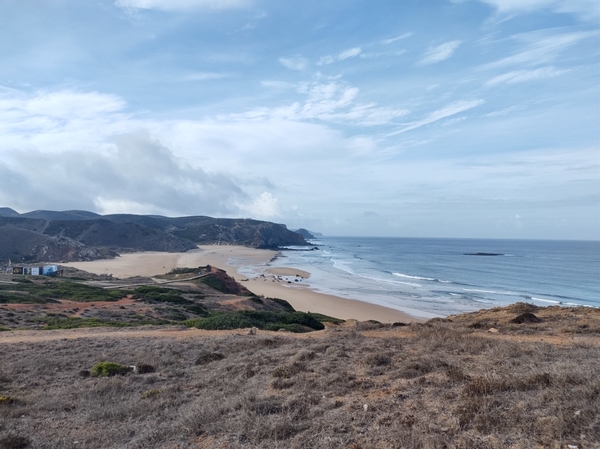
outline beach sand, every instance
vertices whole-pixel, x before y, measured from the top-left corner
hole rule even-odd
[[[209,265],[221,268],[255,294],[284,299],[299,311],[319,313],[343,319],[355,319],[360,321],[373,320],[385,323],[417,321],[421,320],[401,311],[365,302],[337,297],[312,291],[309,286],[310,272],[287,267],[270,268],[267,264],[278,255],[276,251],[256,249],[238,246],[225,246],[213,245],[198,247],[200,249],[181,253],[146,252],[124,254],[115,259],[111,259],[60,264],[99,274],[111,274],[119,279],[135,276],[153,276],[166,273],[178,267],[195,267]],[[251,279],[237,271],[244,266],[253,266],[264,267],[262,275]]]

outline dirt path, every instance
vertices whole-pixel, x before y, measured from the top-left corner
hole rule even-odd
[[[243,335],[252,338],[263,336],[269,336],[288,337],[305,339],[316,338],[322,338],[330,334],[325,330],[301,334],[276,332],[258,330],[256,335],[248,335],[248,329],[224,330],[219,331],[190,328],[177,328],[169,327],[161,329],[142,329],[138,328],[122,329],[98,328],[86,328],[59,330],[33,330],[0,332],[0,344],[31,343],[59,340],[70,340],[86,338],[173,338],[177,339],[203,337],[209,337],[235,335]]]
[[[258,336],[272,336],[302,339],[313,339],[326,338],[336,332],[347,330],[352,326],[342,325],[329,327],[324,330],[300,334],[294,333],[287,333],[258,330],[256,336],[248,335],[248,329],[223,330],[219,331],[179,327],[113,329],[115,328],[86,328],[59,330],[29,330],[0,332],[0,344],[31,343],[59,340],[70,340],[88,338],[171,338],[177,339],[236,335],[251,338]],[[517,335],[480,332],[471,335],[485,338],[506,340],[521,343],[545,343],[563,346],[580,344],[585,345],[600,346],[600,338],[595,336],[573,335]],[[392,331],[375,330],[359,332],[367,337],[380,338],[408,338],[416,336],[416,333],[406,330]]]

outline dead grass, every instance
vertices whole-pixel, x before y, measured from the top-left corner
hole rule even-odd
[[[369,323],[354,327],[340,326],[302,336],[267,333],[248,335],[238,332],[201,335],[183,339],[166,336],[128,337],[126,333],[110,339],[105,332],[93,338],[0,344],[0,395],[11,399],[0,404],[0,448],[244,448],[470,448],[565,448],[571,444],[581,449],[600,448],[600,333],[586,332],[584,341],[571,339],[583,321],[596,327],[595,315],[565,316],[563,321],[544,309],[528,310],[521,309],[394,327]],[[80,376],[99,362],[109,360],[125,366],[153,366],[154,372],[107,377]],[[501,332],[493,334],[470,326],[475,320],[493,320]],[[535,313],[543,322],[509,323],[522,313]],[[522,328],[546,325],[536,333]],[[548,341],[529,341],[532,335],[545,337]]]

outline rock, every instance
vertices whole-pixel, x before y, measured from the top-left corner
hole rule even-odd
[[[487,332],[494,333],[499,333],[499,330],[496,328],[491,328],[487,330],[489,331]]]

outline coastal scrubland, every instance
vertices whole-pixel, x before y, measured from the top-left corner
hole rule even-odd
[[[424,322],[385,324],[369,321],[325,322],[324,330],[305,333],[239,330],[211,331],[175,326],[0,332],[0,448],[308,448],[598,448],[600,439],[600,310],[588,308],[540,308],[525,303]]]

